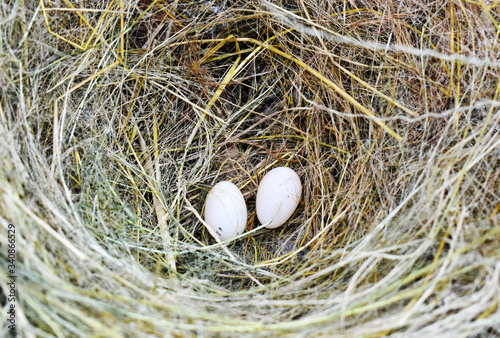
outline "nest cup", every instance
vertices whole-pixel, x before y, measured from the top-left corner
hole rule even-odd
[[[0,301],[4,309],[15,308],[15,329],[20,336],[248,336],[499,336],[498,316],[500,261],[499,245],[500,138],[498,102],[500,67],[497,42],[498,4],[484,1],[423,2],[414,0],[397,3],[376,1],[208,2],[125,1],[107,2],[42,1],[0,6],[0,139],[0,202],[1,246]],[[303,186],[299,207],[282,227],[260,230],[255,209],[257,188],[266,172],[282,165],[297,171]],[[201,223],[206,195],[215,182],[230,180],[242,191],[248,209],[247,234],[226,244],[216,243]],[[10,265],[8,229],[15,227],[15,258]],[[0,327],[0,337],[14,331],[8,325]],[[0,318],[6,324],[11,314],[2,310]]]

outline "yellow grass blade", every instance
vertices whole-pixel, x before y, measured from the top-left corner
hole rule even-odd
[[[241,38],[240,41],[249,41],[261,46],[285,58],[294,62],[299,66],[303,68],[333,89],[345,99],[349,102],[355,107],[368,116],[375,118],[375,123],[376,123],[392,136],[401,142],[402,137],[395,132],[386,125],[383,121],[376,119],[376,117],[370,110],[366,108],[358,102],[351,96],[341,88],[334,83],[330,80],[325,77],[319,72],[295,57],[292,56],[276,48],[275,47],[251,38]]]

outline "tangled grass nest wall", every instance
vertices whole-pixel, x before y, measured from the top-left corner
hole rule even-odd
[[[79,336],[119,337],[208,336],[224,337],[329,336],[479,337],[500,336],[500,110],[500,6],[498,1],[474,0],[424,1],[335,0],[259,1],[199,1],[121,0],[99,1],[19,0],[0,3],[0,150],[1,336],[8,334],[9,307],[14,303],[16,331],[22,337]],[[264,174],[276,166],[288,166],[299,174],[304,187],[298,208],[285,225],[273,230],[262,230],[255,214],[255,193]],[[212,185],[222,180],[230,180],[242,190],[248,209],[247,236],[223,245],[214,241],[201,222],[205,198]],[[15,227],[15,284],[10,283],[8,226]]]

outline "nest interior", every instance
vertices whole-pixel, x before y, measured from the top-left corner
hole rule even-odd
[[[498,308],[500,289],[500,100],[500,2],[474,0],[426,1],[336,0],[264,1],[202,1],[122,0],[118,1],[42,0],[0,3],[0,190],[1,256],[8,258],[8,225],[15,226],[15,278],[16,331],[22,336],[229,336],[351,336],[500,336]],[[298,208],[285,225],[273,230],[261,230],[255,211],[255,197],[260,180],[272,167],[288,166],[299,174],[304,188]],[[206,194],[215,183],[228,179],[242,190],[248,209],[247,235],[223,245],[212,238],[201,222]],[[8,259],[0,260],[0,280],[2,308],[11,306]],[[0,312],[2,324],[8,319],[7,311]],[[3,326],[0,335],[9,333],[9,326]]]

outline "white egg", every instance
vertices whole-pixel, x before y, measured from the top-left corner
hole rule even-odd
[[[209,228],[208,229],[212,236],[216,235],[222,242],[233,238],[243,233],[246,225],[247,217],[247,210],[244,198],[242,194],[236,185],[228,181],[222,181],[215,185],[207,195],[205,209],[205,221]]]
[[[270,171],[265,175],[260,184],[257,192],[256,203],[256,208],[257,216],[262,225],[272,221],[266,227],[270,229],[276,228],[285,223],[294,212],[300,200],[302,187],[300,179],[294,170],[286,167],[279,167]]]

